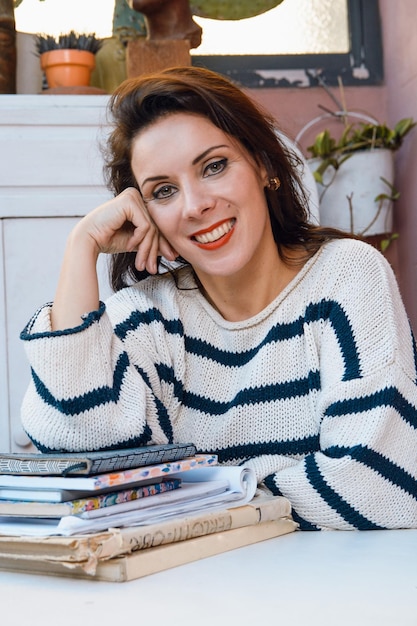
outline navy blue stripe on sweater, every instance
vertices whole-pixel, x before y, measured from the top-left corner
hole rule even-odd
[[[417,428],[417,409],[407,401],[397,388],[393,387],[387,387],[375,393],[361,397],[336,402],[332,404],[326,409],[326,417],[339,417],[350,413],[357,414],[371,410],[379,407],[388,406],[395,409],[407,423],[414,428]]]
[[[236,461],[243,459],[247,460],[251,458],[263,455],[305,455],[319,450],[319,435],[312,435],[298,439],[277,441],[278,440],[243,444],[226,448],[209,451],[217,454],[220,463]]]
[[[292,323],[276,325],[271,328],[264,339],[260,343],[249,350],[238,352],[232,352],[219,349],[202,339],[190,337],[187,334],[184,339],[186,352],[209,359],[223,365],[231,367],[237,367],[245,365],[253,359],[264,346],[297,337],[303,335],[303,318],[300,318]]]
[[[166,437],[167,437],[168,443],[173,443],[173,435],[172,426],[167,409],[159,399],[155,396],[153,396],[157,412],[157,418],[160,426]],[[141,376],[145,383],[152,392],[151,384],[146,372],[137,366],[135,366],[136,369]]]
[[[173,385],[175,396],[179,402],[188,408],[194,409],[210,415],[223,415],[232,408],[238,406],[252,405],[262,403],[308,395],[311,390],[316,390],[320,389],[320,377],[319,372],[312,371],[304,378],[286,382],[267,385],[251,388],[247,388],[240,391],[232,398],[228,401],[217,401],[194,393],[184,389],[182,383],[174,378],[172,368],[168,367],[163,364],[158,364],[157,369],[160,379]]]
[[[161,323],[168,334],[183,336],[184,332],[183,324],[179,319],[167,320],[158,309],[153,308],[143,312],[137,310],[132,312],[128,318],[115,326],[114,331],[117,336],[122,340],[124,340],[128,332],[137,330],[142,325],[146,325],[148,326],[154,322]]]
[[[375,524],[362,515],[347,502],[333,489],[328,485],[318,468],[314,454],[310,454],[304,460],[304,464],[307,478],[312,486],[327,504],[341,515],[344,520],[359,530],[378,530],[382,528]],[[318,530],[318,528],[303,518],[293,510],[292,512],[294,520],[298,522],[302,530]],[[274,495],[282,495],[275,481],[277,474],[272,474],[266,478],[264,482]]]
[[[292,507],[291,513],[294,521],[298,523],[301,530],[314,531],[320,530],[319,527],[309,522],[300,516]],[[278,496],[282,496],[284,495],[279,488],[275,482],[276,474],[271,474],[265,478],[264,483],[266,487],[270,490],[273,495]]]
[[[103,450],[107,451],[110,450],[118,450],[128,448],[139,447],[144,446],[149,444],[152,438],[152,434],[151,430],[147,424],[144,431],[140,436],[136,436],[120,442],[112,446],[105,446],[102,448],[93,448],[98,451]],[[43,453],[66,452],[66,450],[51,448],[43,445],[32,437],[27,433],[29,438],[39,451]]]
[[[187,352],[210,359],[220,364],[234,367],[246,364],[266,345],[283,341],[302,336],[304,324],[320,321],[328,321],[332,325],[338,341],[346,369],[344,379],[348,380],[360,376],[360,362],[351,326],[347,317],[340,305],[334,301],[323,300],[318,303],[310,304],[306,309],[305,315],[289,323],[276,325],[270,329],[264,339],[250,350],[241,352],[232,352],[223,350],[212,345],[206,340],[184,334],[184,328],[182,323],[179,319],[167,320],[158,309],[153,308],[143,312],[135,310],[126,320],[115,326],[115,333],[121,340],[125,339],[128,332],[137,330],[141,325],[149,325],[155,322],[161,323],[168,334],[182,336],[184,337],[185,348]]]
[[[300,516],[294,508],[292,508],[292,514],[293,520],[299,524],[299,529],[303,531],[319,531],[320,529],[319,527],[309,522]]]
[[[329,321],[336,335],[345,366],[343,380],[349,380],[360,377],[360,362],[358,352],[349,320],[341,307],[337,302],[324,300],[316,304],[311,304],[307,307],[305,315],[290,323],[273,326],[262,341],[250,350],[239,352],[226,351],[215,347],[205,340],[184,335],[185,348],[187,352],[212,360],[220,364],[232,367],[238,367],[246,364],[266,345],[292,339],[303,335],[305,323],[311,323],[319,321]]]
[[[340,304],[334,301],[324,300],[316,304],[311,303],[306,309],[305,322],[329,321],[331,324],[336,335],[345,367],[345,372],[342,380],[352,380],[361,376],[361,371],[359,355],[350,322]]]
[[[311,485],[328,505],[338,513],[347,522],[359,530],[378,530],[382,528],[362,515],[336,492],[326,481],[322,475],[319,469],[314,455],[308,455],[304,460],[306,475]]]
[[[119,357],[114,372],[112,386],[103,386],[82,395],[67,399],[58,399],[53,396],[32,368],[32,378],[38,394],[46,404],[51,405],[64,415],[69,415],[78,414],[95,407],[103,405],[109,402],[117,402],[118,400],[125,373],[129,365],[129,357],[124,351]]]
[[[339,458],[348,455],[353,459],[374,470],[383,477],[399,487],[412,496],[417,499],[417,481],[412,475],[408,473],[396,464],[380,454],[370,449],[366,446],[359,444],[351,448],[338,446],[333,446],[322,451],[328,456],[334,458]]]
[[[412,340],[412,343],[414,355],[415,376],[415,382],[417,385],[417,344],[412,330],[410,325],[410,332]]]
[[[38,310],[25,327],[20,334],[20,339],[27,341],[31,341],[43,338],[57,337],[76,334],[84,330],[99,320],[104,313],[105,309],[105,304],[101,302],[98,310],[93,311],[82,317],[83,321],[80,325],[67,329],[41,332],[39,333],[32,333],[31,331],[41,309],[45,308],[47,306],[51,306],[51,303]]]

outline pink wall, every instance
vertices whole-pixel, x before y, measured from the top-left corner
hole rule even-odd
[[[380,0],[383,31],[385,75],[387,98],[387,120],[392,123],[403,117],[412,117],[417,120],[417,51],[416,6],[415,0],[403,0],[396,2],[389,0]],[[401,235],[396,247],[398,256],[400,286],[408,313],[415,331],[417,331],[417,292],[416,287],[417,265],[417,247],[416,243],[417,227],[417,177],[416,173],[417,155],[417,127],[398,153],[396,160],[396,185],[402,194],[396,206],[396,229]]]
[[[394,3],[390,0],[380,0],[380,6],[383,34],[385,85],[372,87],[352,87],[344,89],[347,109],[364,111],[383,122],[393,125],[403,117],[414,117],[417,121],[417,37],[415,0],[402,0]],[[400,235],[399,239],[391,244],[387,256],[396,273],[404,301],[413,326],[417,332],[417,303],[416,286],[417,266],[417,246],[415,239],[417,232],[417,176],[415,171],[417,162],[417,128],[407,138],[403,146],[396,156],[396,185],[402,196],[395,206],[395,229]],[[275,116],[280,126],[293,139],[308,121],[321,114],[320,104],[334,110],[335,106],[328,94],[321,88],[309,88],[303,89],[280,88],[252,90],[248,92]],[[332,88],[333,93],[340,99],[338,88]]]
[[[282,129],[290,136],[294,138],[307,122],[323,113],[319,105],[325,106],[332,111],[337,108],[333,101],[323,88],[287,88],[250,90],[250,95],[256,99],[274,115]],[[345,94],[346,105],[348,109],[365,111],[369,114],[383,121],[386,117],[387,106],[386,101],[386,89],[384,85],[374,87],[345,87]],[[338,88],[334,86],[331,90],[336,98],[340,101],[340,94]],[[320,130],[319,126],[316,131]]]

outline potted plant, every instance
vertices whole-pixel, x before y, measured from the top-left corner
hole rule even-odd
[[[82,34],[71,31],[67,34],[62,34],[57,37],[39,33],[35,38],[35,45],[40,58],[41,67],[45,74],[49,88],[62,87],[85,86],[90,85],[91,73],[95,66],[95,55],[102,46],[102,41],[96,37],[94,33]]]
[[[380,244],[384,250],[396,235],[392,233],[392,204],[400,196],[394,185],[394,152],[400,148],[405,137],[417,123],[411,118],[403,118],[392,129],[361,112],[336,111],[319,116],[308,123],[298,135],[297,140],[314,125],[330,119],[337,121],[339,133],[334,133],[328,127],[321,130],[307,148],[309,166],[312,170],[318,187],[320,219],[322,225],[334,227],[362,236],[389,234]]]

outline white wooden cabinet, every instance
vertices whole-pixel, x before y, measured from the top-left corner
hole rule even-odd
[[[0,97],[0,451],[28,449],[30,443],[20,424],[20,405],[30,377],[30,371],[19,334],[37,307],[53,299],[66,237],[74,224],[90,210],[111,196],[104,185],[100,147],[108,131],[106,120],[107,96],[9,95]],[[100,269],[102,297],[110,293],[104,259]]]

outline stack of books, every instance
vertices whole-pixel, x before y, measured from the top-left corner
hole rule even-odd
[[[95,578],[99,580],[129,580],[207,556],[290,532],[297,527],[290,517],[291,506],[283,497],[255,497],[256,479],[251,469],[232,466],[218,466],[216,454],[197,454],[192,444],[168,444],[123,450],[74,454],[0,454],[0,569]]]

